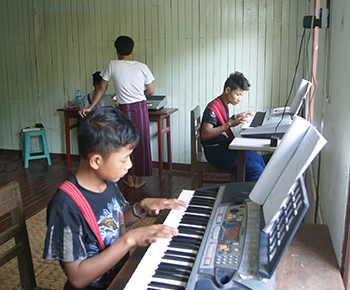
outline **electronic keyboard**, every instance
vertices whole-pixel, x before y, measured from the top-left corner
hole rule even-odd
[[[184,190],[178,198],[190,204],[186,210],[171,210],[163,224],[179,228],[179,235],[170,239],[159,239],[156,244],[151,244],[126,286],[124,290],[145,289],[211,290],[218,289],[274,289],[274,272],[278,263],[296,231],[309,206],[303,178],[299,178],[289,191],[277,215],[278,217],[267,233],[263,230],[265,226],[262,206],[253,202],[249,198],[249,194],[255,184],[254,182],[234,183],[192,191]]]
[[[298,89],[290,107],[281,107],[268,110],[264,112],[256,112],[254,116],[247,118],[248,122],[243,125],[241,129],[240,134],[242,137],[259,138],[269,139],[273,137],[281,139],[284,135],[291,125],[294,117],[298,114],[301,107],[303,103],[305,98],[311,87],[312,83],[304,79],[302,79]]]
[[[277,137],[281,139],[286,131],[288,130],[293,120],[294,115],[289,113],[289,106],[284,111],[284,107],[269,110],[265,112],[256,112],[254,117],[248,118],[248,122],[243,125],[240,134],[242,137],[270,139],[272,137]]]

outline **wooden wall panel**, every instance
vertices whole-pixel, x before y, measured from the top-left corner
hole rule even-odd
[[[190,111],[198,104],[203,109],[210,100],[221,94],[224,82],[229,74],[237,70],[243,72],[251,83],[251,88],[239,106],[230,109],[230,113],[246,110],[261,110],[284,105],[291,83],[302,33],[302,19],[309,6],[308,1],[302,0],[214,0],[66,0],[56,1],[34,0],[2,0],[0,41],[1,87],[1,130],[0,149],[21,149],[20,129],[41,122],[46,128],[50,153],[65,153],[64,140],[63,115],[55,110],[66,105],[69,97],[74,98],[78,88],[84,96],[92,90],[92,74],[98,70],[102,70],[109,60],[116,59],[114,44],[116,37],[122,34],[130,35],[135,40],[134,59],[148,64],[155,77],[154,85],[157,93],[168,95],[168,107],[176,107],[180,110],[171,117],[172,133],[173,161],[179,163],[190,163]],[[158,160],[156,138],[152,138],[152,153],[154,162]],[[72,129],[72,152],[77,155],[76,131]],[[299,84],[303,64],[301,64],[295,86]],[[114,84],[110,83],[107,93],[114,94]],[[151,124],[151,136],[156,136],[155,124]]]

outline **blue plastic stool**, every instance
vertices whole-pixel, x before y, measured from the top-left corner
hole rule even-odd
[[[46,138],[45,129],[40,128],[42,129],[34,131],[23,131],[23,146],[22,157],[24,161],[24,168],[28,168],[28,161],[31,160],[45,158],[47,159],[48,165],[51,165],[51,161]],[[40,150],[30,150],[30,137],[34,137],[32,136],[39,136],[40,144]],[[32,156],[31,153],[43,153],[41,154],[37,154]]]

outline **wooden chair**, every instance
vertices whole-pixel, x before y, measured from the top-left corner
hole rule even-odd
[[[219,183],[228,182],[228,180],[204,179],[203,174],[205,172],[226,173],[230,173],[230,182],[236,182],[236,173],[231,172],[227,170],[216,167],[208,163],[204,154],[201,143],[200,137],[201,115],[200,107],[196,106],[191,112],[191,189],[201,188],[204,182],[211,183]]]
[[[14,181],[0,188],[0,216],[3,216],[11,212],[12,222],[12,226],[6,230],[0,233],[0,246],[14,237],[15,245],[0,255],[0,268],[2,266],[17,256],[21,284],[22,288],[30,290],[39,289],[44,289],[42,288],[37,288],[34,271],[32,259],[28,237],[25,220],[22,203],[20,190],[18,182]]]

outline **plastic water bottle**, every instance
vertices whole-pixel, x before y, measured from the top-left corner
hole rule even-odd
[[[80,90],[77,90],[76,101],[76,106],[78,106],[81,100],[81,95]]]

